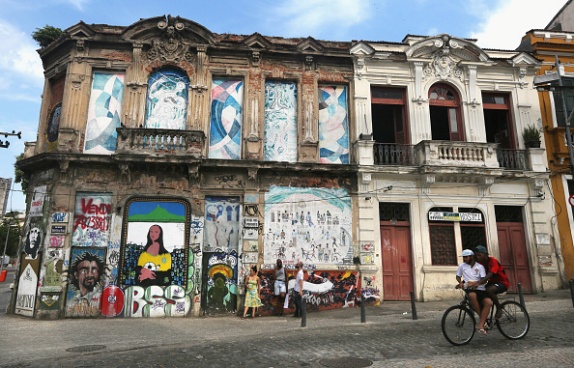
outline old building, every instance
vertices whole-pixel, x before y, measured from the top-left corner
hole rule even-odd
[[[40,318],[100,316],[180,316],[204,313],[234,313],[241,301],[244,274],[251,265],[271,269],[279,257],[289,266],[300,260],[306,263],[312,292],[308,299],[310,308],[333,308],[354,300],[358,278],[353,261],[353,198],[356,194],[356,168],[351,162],[350,106],[353,66],[348,43],[324,42],[311,39],[288,39],[250,35],[215,34],[195,22],[169,16],[142,20],[127,27],[78,23],[66,30],[63,36],[40,51],[46,77],[37,142],[28,144],[21,166],[30,180],[29,206],[20,267],[20,277],[14,308],[15,313]],[[263,313],[273,313],[272,287],[265,287]],[[263,273],[264,286],[271,284]]]
[[[24,160],[18,163],[29,179],[28,210],[22,239],[19,277],[12,308],[15,313],[36,318],[175,316],[233,313],[241,307],[244,275],[252,264],[262,269],[262,313],[276,313],[279,305],[273,297],[270,272],[278,258],[290,267],[300,260],[307,270],[305,301],[312,311],[354,305],[359,287],[367,304],[408,298],[411,290],[420,301],[451,297],[455,270],[462,249],[483,244],[508,267],[514,287],[518,281],[527,293],[560,286],[560,259],[555,256],[554,226],[547,216],[555,210],[547,188],[548,176],[543,147],[526,149],[521,134],[524,127],[541,124],[537,95],[531,84],[539,61],[526,52],[479,49],[474,41],[443,35],[432,37],[408,36],[402,43],[336,42],[251,35],[215,34],[191,20],[168,16],[141,20],[127,27],[79,23],[67,29],[62,37],[40,50],[46,76],[37,142],[27,143]]]
[[[453,297],[453,280],[462,250],[482,244],[504,264],[512,285],[510,291],[517,291],[519,282],[524,292],[534,292],[561,287],[560,276],[561,258],[557,257],[556,226],[549,219],[554,212],[552,194],[547,184],[549,176],[544,147],[530,148],[521,133],[529,126],[537,133],[541,128],[537,91],[532,86],[533,77],[541,63],[528,53],[517,51],[483,50],[472,40],[439,35],[434,37],[407,36],[402,43],[356,42],[351,49],[355,64],[355,134],[359,139],[355,144],[359,175],[358,190],[364,197],[357,201],[360,251],[369,254],[364,248],[375,244],[372,260],[374,273],[382,266],[382,297],[386,300],[405,300],[412,289],[419,301]]]
[[[520,49],[530,52],[541,61],[541,66],[537,73],[535,84],[539,91],[540,101],[540,107],[542,115],[543,136],[547,151],[548,166],[551,171],[551,188],[556,209],[556,221],[559,231],[552,239],[554,243],[562,245],[556,250],[558,256],[563,258],[564,264],[564,282],[574,279],[574,244],[573,240],[574,228],[573,212],[574,198],[574,168],[572,148],[572,136],[565,133],[571,130],[572,123],[571,114],[574,109],[574,47],[571,40],[574,35],[574,3],[569,0],[544,29],[529,30],[523,38]]]

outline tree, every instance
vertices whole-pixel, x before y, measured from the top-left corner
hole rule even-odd
[[[4,245],[6,244],[6,255],[13,257],[17,256],[19,244],[20,234],[20,227],[15,217],[9,217],[10,215],[14,216],[17,212],[12,212],[4,216],[3,220],[0,224],[0,259],[3,254],[4,249]],[[7,239],[8,243],[6,243]]]
[[[59,28],[47,25],[42,28],[37,28],[32,34],[32,38],[42,47],[48,46],[52,42],[60,37],[64,32]]]
[[[24,172],[17,167],[17,163],[24,158],[24,154],[22,152],[20,155],[16,156],[16,164],[14,165],[15,171],[14,170],[15,176],[15,180],[13,180],[17,183],[21,183],[22,190],[25,194],[27,192],[28,182],[28,180]]]

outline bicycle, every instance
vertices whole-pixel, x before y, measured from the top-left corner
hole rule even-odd
[[[449,307],[444,313],[442,319],[441,326],[443,334],[448,342],[456,346],[461,346],[469,343],[472,339],[475,333],[476,320],[466,291],[464,291],[464,298],[459,304]],[[521,339],[528,333],[530,325],[530,318],[525,308],[520,304],[512,299],[501,303],[502,315],[499,319],[494,319],[496,306],[493,306],[486,322],[485,330],[492,330],[495,324],[502,335],[507,338],[513,340]]]

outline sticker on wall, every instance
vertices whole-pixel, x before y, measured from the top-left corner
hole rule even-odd
[[[48,248],[45,253],[44,264],[45,262],[45,270],[43,286],[49,286],[60,287],[62,282],[62,277],[61,277],[63,262],[64,255],[63,249],[59,248]]]
[[[41,228],[41,224],[36,222],[30,222],[27,228],[25,237],[24,242],[24,252],[26,255],[26,259],[36,259],[41,249],[43,237],[43,232]]]
[[[43,207],[45,198],[47,195],[47,186],[40,186],[33,189],[32,199],[30,204],[29,217],[35,217],[42,216]]]
[[[59,310],[60,308],[60,294],[58,293],[42,293],[40,298],[41,304],[41,309],[44,310]]]
[[[65,236],[61,235],[50,235],[49,237],[49,241],[48,246],[52,248],[59,248],[64,246],[65,238]]]
[[[66,302],[66,317],[95,317],[100,315],[100,302],[102,291],[102,278],[104,274],[105,261],[106,257],[106,248],[97,247],[72,247],[70,256],[69,279]]]

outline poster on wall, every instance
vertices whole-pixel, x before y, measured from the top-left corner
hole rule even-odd
[[[168,200],[134,200],[128,203],[128,214],[125,226],[125,244],[123,248],[123,259],[121,283],[126,286],[136,285],[144,287],[177,285],[185,287],[188,272],[186,246],[188,242],[189,232],[186,224],[190,211],[187,202]]]
[[[112,193],[97,193],[79,192],[76,196],[76,201],[74,211],[74,220],[71,245],[76,246],[90,247],[94,246],[104,247],[108,247],[112,209]]]
[[[352,264],[353,253],[352,242],[352,232],[351,201],[347,190],[342,188],[300,188],[271,186],[265,197],[264,260],[265,264],[274,264],[277,259],[281,259],[287,264],[295,264],[298,260],[308,264]]]
[[[15,314],[17,314],[29,317],[33,317],[36,300],[36,296],[38,284],[38,277],[40,265],[40,256],[34,259],[30,259],[22,256],[20,266],[20,275],[18,285],[18,291],[16,297],[15,310]]]
[[[29,217],[35,217],[42,216],[42,212],[44,203],[45,196],[47,195],[47,186],[40,186],[34,188],[31,202],[30,204]]]
[[[70,257],[69,280],[66,298],[66,317],[96,317],[100,315],[100,308],[102,289],[102,278],[104,274],[105,261],[106,257],[106,248],[98,247],[72,247]]]
[[[42,230],[42,225],[40,221],[35,221],[39,219],[32,218],[26,227],[26,233],[24,239],[24,251],[26,259],[37,259],[38,255],[41,251],[42,247],[42,242],[44,238],[44,234]]]
[[[205,225],[204,232],[205,236],[204,247],[204,251],[229,252],[233,250],[237,252],[239,248],[240,230],[240,216],[241,206],[239,197],[214,197],[206,197],[205,202]]]

